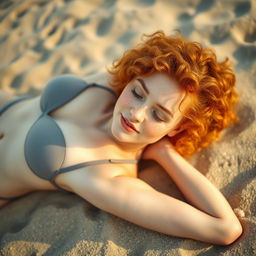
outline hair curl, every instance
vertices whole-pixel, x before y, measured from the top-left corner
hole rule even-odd
[[[217,62],[216,55],[211,48],[203,48],[201,44],[197,42],[192,42],[183,37],[179,34],[172,36],[166,36],[163,31],[158,31],[150,35],[144,35],[147,39],[136,47],[125,52],[123,56],[118,60],[114,62],[112,67],[109,71],[112,76],[111,87],[120,95],[125,86],[134,78],[151,74],[157,71],[163,72],[177,81],[182,90],[186,91],[186,98],[190,99],[189,107],[183,113],[183,118],[180,124],[184,125],[186,129],[170,139],[175,148],[182,156],[187,157],[220,138],[221,131],[238,120],[233,107],[239,98],[234,88],[236,79],[228,59],[222,62]]]

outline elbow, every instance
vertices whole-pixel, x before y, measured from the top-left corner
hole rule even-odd
[[[229,245],[236,241],[241,235],[243,231],[243,230],[242,226],[238,220],[234,222],[228,222],[227,224],[223,224],[223,228],[222,233],[220,244],[223,245]]]

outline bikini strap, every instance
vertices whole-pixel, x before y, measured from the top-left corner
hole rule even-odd
[[[82,167],[86,167],[88,166],[101,164],[108,163],[120,163],[133,164],[137,164],[139,160],[135,160],[119,159],[103,159],[105,160],[101,160],[89,161],[74,165],[62,168],[54,172],[54,174],[51,179],[52,180],[49,180],[57,189],[63,192],[70,193],[72,193],[60,187],[55,181],[56,176],[60,174],[65,173],[72,171],[73,171]]]
[[[120,163],[133,164],[137,164],[138,162],[138,160],[134,160],[120,159],[106,159],[102,160],[98,160],[90,161],[85,162],[70,166],[62,168],[54,172],[54,177],[62,173],[64,173],[68,172],[73,171],[82,167],[86,167],[88,166],[101,164],[110,163]]]

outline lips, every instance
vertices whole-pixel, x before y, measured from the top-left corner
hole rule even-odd
[[[131,131],[131,130],[136,132],[139,133],[133,125],[134,124],[131,124],[121,113],[121,122],[125,129],[129,131],[130,133]]]

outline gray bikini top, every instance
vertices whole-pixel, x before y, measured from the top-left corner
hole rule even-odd
[[[61,188],[55,183],[55,179],[58,174],[69,172],[79,168],[97,164],[110,163],[119,163],[136,164],[139,160],[115,159],[107,159],[78,163],[78,164],[62,168],[62,165],[65,159],[66,147],[65,138],[60,128],[53,118],[49,115],[51,112],[69,102],[89,87],[97,87],[108,91],[116,96],[115,92],[109,88],[93,83],[88,84],[81,78],[71,75],[66,74],[52,79],[47,84],[42,93],[40,101],[40,106],[42,113],[29,130],[25,142],[24,149],[26,162],[34,174],[41,178],[49,181],[60,190],[65,191],[65,190]]]

